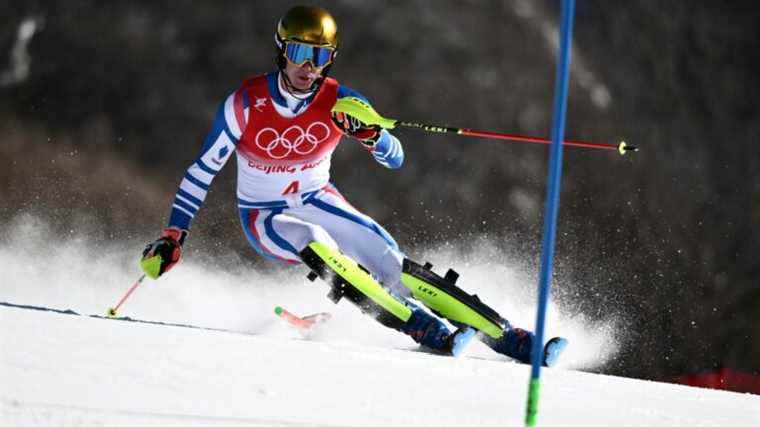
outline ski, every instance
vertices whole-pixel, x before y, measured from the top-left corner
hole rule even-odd
[[[327,321],[332,317],[330,313],[322,312],[300,317],[294,314],[280,306],[276,306],[275,309],[275,314],[287,323],[303,333],[307,333],[313,331],[316,326]]]

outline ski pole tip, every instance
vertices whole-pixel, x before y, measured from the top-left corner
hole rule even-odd
[[[115,317],[117,313],[116,312],[115,308],[111,307],[113,308],[109,308],[106,313],[107,317]]]
[[[276,306],[274,310],[274,311],[277,316],[281,316],[284,310],[282,307],[278,306]]]
[[[638,148],[634,146],[628,145],[625,141],[621,141],[619,145],[618,146],[618,150],[621,155],[625,155],[627,151],[634,151],[634,152],[638,151]]]

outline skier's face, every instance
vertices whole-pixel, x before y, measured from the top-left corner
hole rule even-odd
[[[320,78],[322,69],[314,67],[309,61],[305,62],[303,65],[299,66],[289,61],[287,61],[285,73],[292,84],[296,89],[303,90],[305,91],[310,89],[315,81]]]

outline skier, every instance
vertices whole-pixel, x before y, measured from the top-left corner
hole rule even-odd
[[[365,124],[356,117],[333,109],[339,99],[352,98],[370,104],[362,95],[327,76],[338,52],[339,39],[336,22],[328,12],[318,7],[298,6],[289,10],[279,21],[275,34],[278,51],[276,71],[248,79],[222,103],[200,153],[182,179],[174,200],[168,225],[159,239],[147,245],[141,263],[147,274],[155,278],[167,272],[179,261],[192,219],[202,205],[213,179],[235,151],[238,165],[237,192],[239,213],[244,233],[253,248],[265,258],[292,264],[304,263],[311,269],[310,280],[320,276],[333,286],[329,296],[336,302],[344,296],[385,325],[403,332],[425,347],[447,354],[458,355],[478,330],[482,340],[496,351],[525,363],[529,363],[533,334],[510,324],[475,296],[467,294],[455,285],[457,274],[451,270],[443,278],[433,273],[429,264],[421,266],[406,258],[388,232],[371,218],[351,206],[330,181],[331,156],[343,135],[357,141],[382,165],[390,170],[400,168],[404,160],[404,152],[398,139],[386,130]],[[563,338],[553,338],[544,349],[543,360],[546,366],[553,364],[567,342]],[[453,334],[440,319],[410,301],[411,296],[458,327]]]

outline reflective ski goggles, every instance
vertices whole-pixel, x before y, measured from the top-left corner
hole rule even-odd
[[[334,50],[333,48],[321,47],[295,42],[286,42],[284,54],[288,60],[298,66],[302,66],[307,62],[311,62],[314,67],[321,68],[331,63],[332,61]]]

